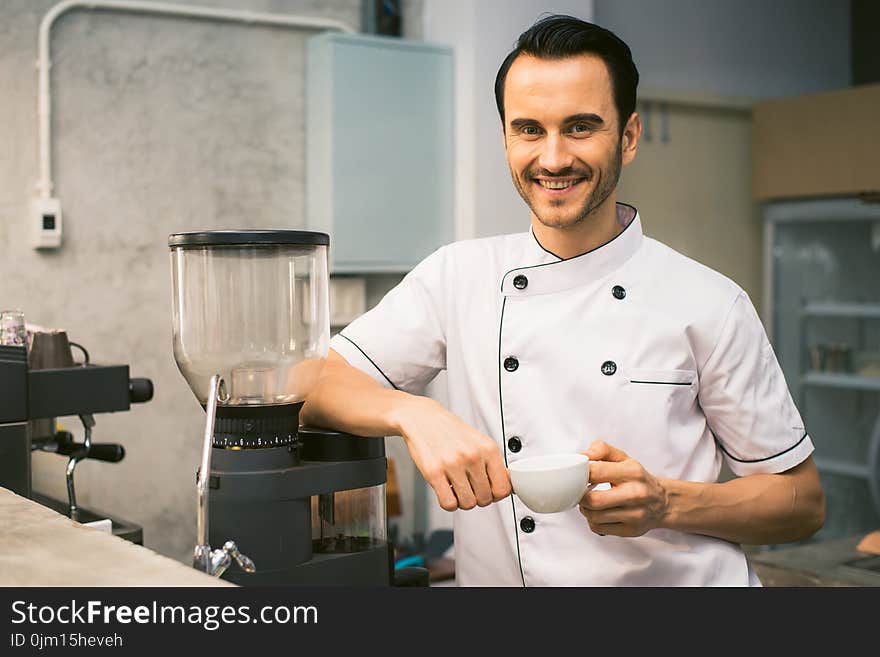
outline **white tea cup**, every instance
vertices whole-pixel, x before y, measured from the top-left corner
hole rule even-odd
[[[579,453],[558,453],[524,458],[510,464],[509,469],[513,491],[528,508],[537,513],[556,513],[574,508],[586,492],[592,489],[589,479],[589,457]]]

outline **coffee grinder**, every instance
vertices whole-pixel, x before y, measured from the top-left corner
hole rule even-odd
[[[394,583],[391,552],[388,547],[385,502],[386,463],[384,437],[362,437],[299,426],[299,412],[322,371],[329,348],[329,315],[328,234],[295,230],[221,230],[172,234],[169,238],[173,284],[173,353],[179,369],[207,414],[200,468],[197,474],[198,515],[194,567],[242,585],[351,585],[384,586]]]

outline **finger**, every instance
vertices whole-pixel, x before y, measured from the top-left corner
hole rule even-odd
[[[458,507],[458,501],[449,482],[446,477],[441,471],[426,473],[425,479],[431,485],[437,497],[438,503],[445,511],[455,511]]]
[[[508,497],[512,492],[512,487],[509,472],[503,463],[500,453],[489,459],[486,466],[486,471],[489,478],[493,500],[498,501]]]
[[[628,458],[627,454],[623,451],[603,441],[593,441],[585,453],[592,460],[620,462]]]
[[[579,507],[580,512],[586,519],[591,530],[592,531],[600,536],[605,536],[605,530],[600,528],[593,522],[591,518],[592,512],[587,511],[583,507]]]
[[[591,531],[600,536],[613,535],[624,536],[628,530],[624,523],[610,523],[600,524],[593,521],[592,516],[592,512],[587,511],[580,507],[579,509],[581,513],[587,520]]]
[[[638,511],[631,509],[621,508],[617,508],[600,511],[589,511],[587,515],[589,521],[594,525],[599,526],[609,524],[627,524],[632,525],[639,521],[640,517]]]
[[[607,483],[615,484],[619,484],[629,480],[632,474],[629,467],[624,463],[595,460],[590,462],[589,473],[589,479],[591,484]]]
[[[607,490],[593,490],[584,494],[579,503],[584,508],[591,511],[596,511],[619,507],[625,507],[633,505],[635,502],[632,487],[626,483]]]
[[[474,508],[477,504],[477,500],[466,473],[456,473],[448,473],[449,480],[454,494],[457,500],[457,505],[459,509],[468,510]]]
[[[481,463],[481,466],[472,468],[468,470],[467,475],[478,506],[483,507],[490,505],[493,500],[493,495],[489,477],[485,465]]]
[[[606,523],[602,524],[590,525],[591,530],[595,533],[601,536],[612,535],[612,536],[629,537],[634,537],[640,534],[634,530],[633,527],[625,523]]]

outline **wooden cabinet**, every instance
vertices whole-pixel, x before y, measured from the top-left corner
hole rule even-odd
[[[760,102],[754,105],[752,143],[752,189],[754,198],[761,201],[818,197],[873,195],[880,193],[880,130],[876,127],[880,110],[880,83],[792,98]]]

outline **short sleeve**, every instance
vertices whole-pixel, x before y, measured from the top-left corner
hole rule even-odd
[[[444,277],[447,249],[441,248],[430,255],[405,276],[401,282],[386,294],[377,305],[355,320],[331,339],[330,346],[351,364],[369,375],[383,386],[418,394],[446,367],[446,338],[443,301],[444,293]]]
[[[740,291],[729,311],[716,344],[699,373],[699,401],[710,428],[731,470],[738,475],[782,472],[799,464],[810,455],[814,447],[792,398],[780,366],[761,322],[747,293]]]

